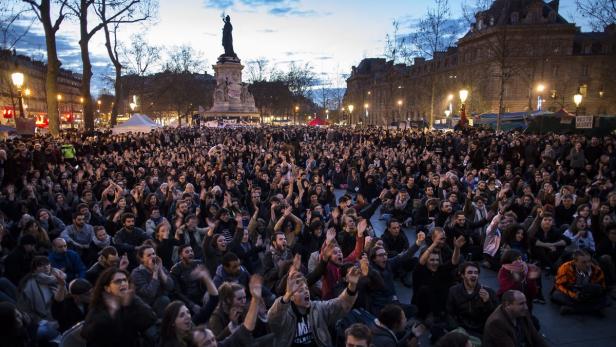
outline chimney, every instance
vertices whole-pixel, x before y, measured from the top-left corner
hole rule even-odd
[[[550,2],[549,1],[548,5],[551,9],[552,8],[557,14],[559,10],[559,0],[554,0]]]

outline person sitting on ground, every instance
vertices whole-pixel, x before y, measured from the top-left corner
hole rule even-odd
[[[287,280],[287,287],[284,296],[277,298],[268,312],[268,320],[270,328],[274,335],[274,341],[273,346],[282,347],[289,347],[299,345],[311,345],[320,347],[333,346],[332,339],[329,330],[336,321],[348,313],[352,308],[357,296],[357,284],[361,275],[360,269],[352,266],[347,273],[346,278],[348,284],[347,289],[340,294],[337,298],[326,301],[311,301],[309,289],[305,279],[299,272],[292,271]]]
[[[194,314],[198,312],[203,304],[206,290],[201,283],[193,280],[192,272],[203,263],[199,260],[195,260],[193,249],[189,244],[184,244],[177,249],[181,260],[171,268],[170,273],[175,283],[175,288],[174,295],[182,301],[190,310]]]
[[[531,319],[526,302],[526,298],[522,292],[515,290],[509,290],[504,293],[502,297],[501,303],[488,318],[486,322],[483,336],[482,345],[484,347],[522,346],[535,347],[548,347],[547,343],[541,335],[537,331]]]
[[[96,283],[97,280],[100,274],[105,270],[112,267],[117,267],[122,270],[127,270],[129,263],[128,258],[125,254],[120,258],[116,249],[112,246],[107,246],[101,251],[97,262],[92,265],[85,273],[85,279],[92,283]]]
[[[126,254],[133,267],[139,262],[136,256],[136,249],[144,243],[148,238],[146,233],[142,229],[135,226],[135,215],[129,212],[122,214],[121,218],[122,228],[113,236],[113,244],[121,254]]]
[[[60,235],[67,243],[71,249],[77,251],[80,255],[87,251],[94,236],[94,230],[92,225],[85,223],[86,216],[78,211],[73,214],[73,224],[67,226]]]
[[[137,253],[140,260],[140,265],[132,271],[131,278],[134,283],[136,294],[145,302],[152,307],[159,317],[162,317],[165,308],[170,302],[169,297],[174,287],[174,281],[162,264],[162,260],[157,256],[153,247],[147,243],[138,248]]]
[[[503,293],[509,290],[517,290],[523,293],[528,300],[528,304],[529,312],[532,313],[532,304],[535,299],[540,300],[540,303],[546,303],[541,292],[540,281],[541,271],[537,266],[527,263],[523,260],[522,255],[517,251],[512,249],[507,251],[502,255],[501,260],[502,265],[498,272],[497,279],[499,284],[499,288],[497,292],[497,297],[501,297]]]
[[[573,260],[563,263],[559,268],[555,280],[555,286],[551,297],[554,302],[561,305],[561,314],[574,313],[591,313],[602,314],[601,310],[609,305],[606,294],[605,278],[603,272],[600,267],[593,262],[589,253],[585,250],[580,249],[575,251]]]
[[[450,321],[450,328],[455,328],[460,327],[473,336],[480,337],[483,333],[484,324],[489,315],[493,312],[497,305],[497,301],[496,296],[493,290],[479,283],[480,268],[478,264],[471,262],[465,262],[460,267],[459,273],[462,279],[462,283],[452,286],[449,290],[449,294],[447,300],[447,311]]]
[[[70,283],[73,279],[80,278],[84,278],[86,269],[85,266],[78,253],[70,249],[67,249],[67,242],[61,238],[55,238],[52,243],[52,252],[50,252],[49,257],[52,267],[62,271],[67,275],[66,281]]]
[[[394,347],[407,345],[408,339],[412,337],[410,334],[404,334],[405,330],[407,327],[407,318],[402,308],[395,304],[389,304],[384,307],[381,310],[371,329],[374,343],[375,346],[384,347]]]
[[[127,272],[114,267],[106,270],[102,273],[97,281],[93,291],[89,312],[84,322],[81,335],[86,341],[87,347],[134,346],[139,346],[140,336],[156,322],[156,313],[136,295],[131,288],[130,278]]]
[[[263,287],[263,281],[260,276],[254,275],[250,280],[249,286],[251,297],[251,301],[242,324],[237,327],[232,334],[223,341],[217,342],[212,331],[204,326],[199,326],[195,328],[192,334],[193,338],[193,343],[198,347],[244,347],[253,346],[253,337],[252,333],[255,329],[259,312],[259,304],[261,300],[260,294]]]
[[[442,233],[439,233],[436,240],[423,252],[419,259],[419,264],[413,273],[413,295],[411,303],[418,307],[418,318],[423,319],[431,316],[437,319],[444,319],[447,299],[449,289],[455,280],[454,269],[459,264],[460,258],[460,249],[464,246],[465,242],[464,236],[460,236],[454,240],[454,249],[451,259],[451,263],[445,263],[436,249],[443,242],[442,239],[446,236]]]
[[[54,297],[51,309],[53,317],[59,322],[59,331],[63,333],[78,323],[84,320],[87,314],[92,292],[92,285],[86,279],[76,279],[69,283],[68,288],[61,286],[58,287],[58,292]]]
[[[52,268],[48,258],[43,256],[35,256],[32,262],[32,271],[23,279],[19,288],[19,293],[17,306],[25,313],[29,316],[38,327],[36,333],[36,337],[39,343],[45,343],[51,341],[59,335],[59,324],[54,318],[51,310],[54,297],[63,295],[59,288],[66,285],[65,279],[66,275],[60,270]]]

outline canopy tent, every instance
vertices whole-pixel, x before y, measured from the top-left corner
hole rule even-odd
[[[145,133],[149,132],[154,129],[163,127],[151,120],[148,116],[141,114],[134,113],[130,119],[123,123],[115,126],[112,130],[114,134],[120,134],[129,132],[140,133]]]
[[[324,126],[329,125],[329,122],[320,118],[321,117],[315,117],[315,119],[314,119],[309,122],[308,123],[309,126]]]

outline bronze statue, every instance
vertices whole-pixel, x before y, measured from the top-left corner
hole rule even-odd
[[[233,47],[233,43],[232,32],[233,28],[230,21],[230,17],[228,14],[223,20],[224,24],[223,31],[222,45],[223,45],[225,51],[224,56],[237,57],[234,51]]]

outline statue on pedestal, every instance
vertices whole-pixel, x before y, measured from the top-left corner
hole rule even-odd
[[[230,17],[228,14],[223,20],[224,23],[223,32],[222,44],[225,52],[223,56],[237,58],[237,56],[234,51],[233,47],[233,43],[232,32],[233,28],[231,24]]]

